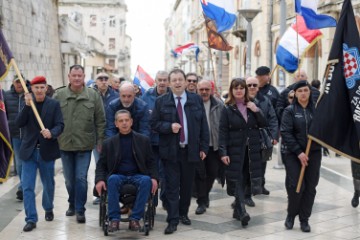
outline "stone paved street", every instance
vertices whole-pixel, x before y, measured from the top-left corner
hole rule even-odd
[[[351,207],[350,202],[353,192],[349,160],[342,158],[324,157],[321,172],[321,177],[310,223],[312,229],[311,233],[302,233],[297,218],[293,230],[286,230],[283,224],[286,216],[286,205],[287,199],[284,185],[285,173],[284,169],[274,169],[277,157],[274,153],[273,160],[269,162],[266,175],[267,187],[271,192],[269,196],[260,195],[253,198],[257,206],[253,208],[246,207],[252,219],[248,227],[243,228],[240,222],[232,219],[232,211],[230,205],[233,199],[227,196],[225,189],[221,188],[219,184],[215,183],[211,195],[210,209],[209,207],[204,215],[195,215],[196,202],[193,198],[189,216],[192,221],[192,226],[179,225],[176,233],[172,235],[164,235],[166,213],[161,207],[157,207],[157,212],[154,229],[147,238],[141,233],[128,231],[126,222],[122,224],[120,231],[105,237],[98,224],[98,206],[92,205],[91,190],[94,177],[94,160],[89,171],[89,182],[88,201],[86,214],[87,220],[86,224],[77,224],[75,217],[66,217],[65,212],[67,208],[67,195],[61,170],[61,161],[57,161],[57,167],[55,201],[55,218],[53,222],[45,222],[44,217],[44,212],[41,207],[41,183],[37,188],[37,202],[39,218],[36,229],[29,233],[22,232],[25,216],[22,203],[15,200],[15,196],[17,180],[11,177],[5,184],[0,185],[0,239],[80,239],[179,239],[183,240],[188,239],[294,239],[360,239],[360,230],[359,226],[360,220],[359,210]]]

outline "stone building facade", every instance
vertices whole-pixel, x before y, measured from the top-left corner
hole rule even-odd
[[[30,80],[37,75],[42,75],[46,76],[48,83],[56,87],[62,86],[65,82],[62,72],[62,65],[60,49],[58,14],[58,0],[34,0],[30,1],[24,0],[18,0],[14,1],[6,0],[0,0],[1,27],[10,49],[13,54],[18,67],[25,77]],[[14,74],[14,69],[9,74],[5,81],[1,83],[3,89],[8,89],[12,82],[12,78]]]

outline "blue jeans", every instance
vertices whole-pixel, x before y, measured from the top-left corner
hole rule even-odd
[[[20,152],[20,148],[22,140],[23,139],[17,138],[11,138],[11,142],[13,150],[14,150],[14,157],[16,169],[17,175],[19,176],[20,182],[18,186],[18,190],[22,190],[21,176],[22,174],[22,161],[19,157]]]
[[[118,174],[114,174],[109,177],[107,181],[108,197],[108,212],[110,220],[120,220],[120,213],[119,198],[120,192],[122,185],[126,184],[126,183],[135,185],[137,188],[137,193],[135,202],[133,207],[132,212],[129,218],[131,220],[139,220],[143,217],[146,203],[149,197],[151,189],[152,184],[151,180],[149,176],[139,174],[131,176],[126,176]]]
[[[63,172],[65,180],[65,183],[69,197],[68,200],[70,207],[75,208],[76,213],[84,213],[86,209],[85,206],[87,199],[87,192],[88,188],[87,177],[89,167],[91,159],[91,150],[87,151],[61,151],[61,156],[63,168]]]
[[[43,160],[40,155],[39,149],[34,149],[30,159],[24,160],[22,164],[22,175],[23,199],[26,217],[25,220],[27,222],[31,222],[36,223],[38,219],[36,208],[35,195],[35,186],[37,173],[37,169],[39,169],[40,177],[43,187],[42,206],[45,211],[52,211],[54,206],[53,204],[54,198],[54,188],[55,184],[54,175],[54,170],[55,160]]]

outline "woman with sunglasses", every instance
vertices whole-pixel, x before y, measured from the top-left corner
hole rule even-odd
[[[243,226],[248,225],[250,217],[245,208],[244,199],[244,181],[248,179],[250,174],[252,195],[262,194],[262,162],[260,154],[260,136],[259,127],[265,127],[266,121],[261,111],[254,103],[249,100],[248,90],[245,79],[241,78],[236,78],[231,81],[227,100],[225,102],[225,107],[221,116],[219,131],[219,153],[222,161],[226,166],[225,172],[227,185],[227,193],[231,196],[235,196],[235,202],[233,218],[240,220]]]
[[[285,166],[286,174],[285,182],[288,198],[287,217],[285,221],[285,228],[292,229],[294,224],[294,220],[297,215],[299,216],[301,230],[304,232],[312,231],[308,222],[310,217],[316,193],[316,187],[319,181],[320,168],[321,164],[321,147],[317,143],[312,142],[308,157],[305,153],[308,139],[307,133],[311,123],[314,111],[314,106],[311,95],[311,88],[309,84],[306,80],[301,80],[295,84],[293,88],[295,95],[292,104],[285,109],[283,113],[280,129],[283,140],[283,145],[281,150],[284,155],[283,160]],[[301,168],[302,166],[306,166],[304,178],[299,194],[296,190]]]

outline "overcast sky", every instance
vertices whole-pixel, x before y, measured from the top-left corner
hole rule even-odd
[[[162,1],[158,0],[125,0],[128,8],[127,19],[127,34],[132,38],[131,53],[132,51],[131,68],[132,78],[138,64],[154,78],[157,71],[164,69],[164,46],[165,42],[164,35],[164,23],[166,18],[170,16],[170,10],[173,5],[174,0],[166,0]]]

